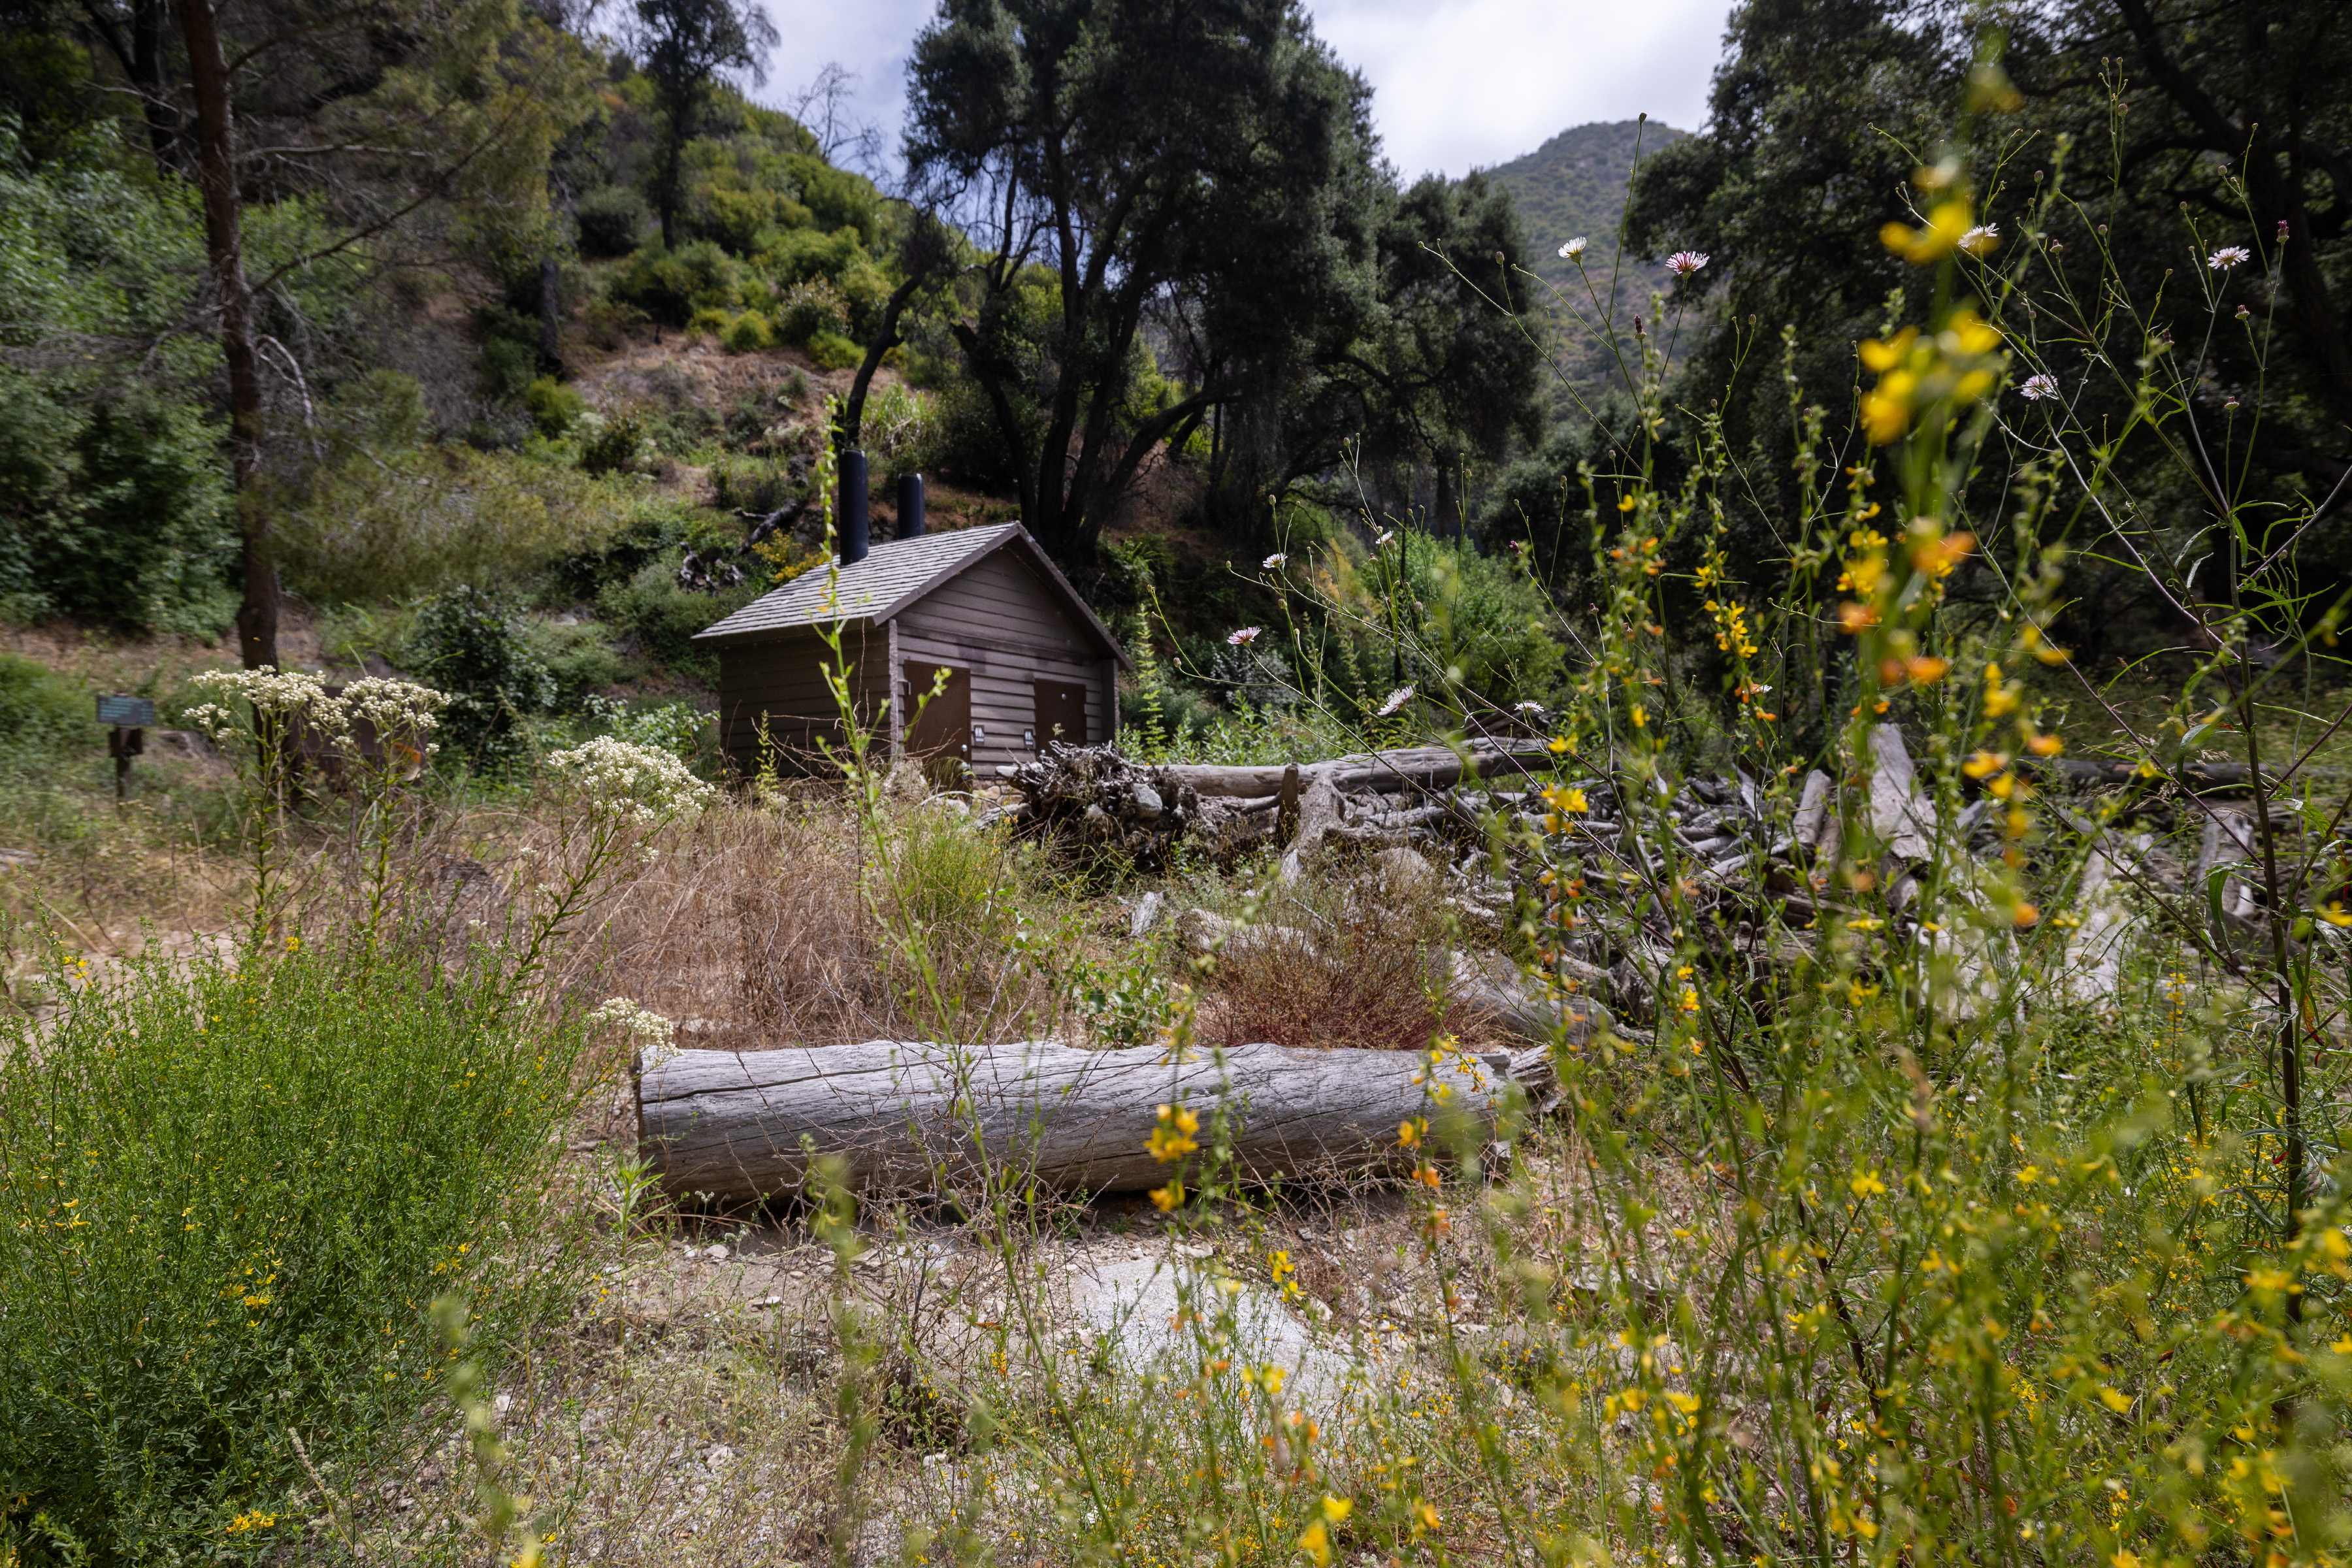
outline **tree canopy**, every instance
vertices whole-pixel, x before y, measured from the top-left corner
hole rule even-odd
[[[1535,383],[1498,325],[1497,305],[1515,299],[1494,257],[1517,258],[1523,243],[1508,205],[1481,184],[1457,192],[1441,180],[1402,194],[1370,128],[1369,89],[1317,39],[1296,0],[948,0],[918,42],[910,71],[908,174],[933,206],[956,213],[979,252],[950,328],[964,366],[984,394],[1032,528],[1058,553],[1088,553],[1112,505],[1157,447],[1182,443],[1207,425],[1222,467],[1242,488],[1228,521],[1247,528],[1265,489],[1335,462],[1342,439],[1356,434],[1442,464],[1508,437]],[[1424,246],[1475,245],[1471,266],[1496,280],[1483,299]],[[1222,466],[1229,435],[1241,460]]]

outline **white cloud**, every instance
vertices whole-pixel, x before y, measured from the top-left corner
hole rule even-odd
[[[1699,128],[1727,13],[1724,0],[1308,0],[1318,35],[1374,86],[1374,117],[1389,157],[1408,178],[1433,170],[1454,175],[1510,161],[1576,124],[1632,119],[1642,113],[1686,132]]]
[[[1387,154],[1408,177],[1436,169],[1454,175],[1515,159],[1561,130],[1591,121],[1631,119],[1639,112],[1687,132],[1703,122],[1708,81],[1720,53],[1727,0],[1309,0],[1318,33],[1374,87],[1374,115]],[[936,12],[931,0],[768,0],[783,41],[772,58],[765,101],[781,102],[833,60],[857,73],[857,113],[880,124],[894,167],[903,130],[906,61],[914,37]]]

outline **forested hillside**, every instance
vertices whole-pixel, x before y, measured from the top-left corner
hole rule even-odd
[[[1688,133],[1654,122],[1629,121],[1584,124],[1563,131],[1530,153],[1486,171],[1489,178],[1510,193],[1531,237],[1536,272],[1556,285],[1575,275],[1573,264],[1558,254],[1559,246],[1578,236],[1591,241],[1583,258],[1587,269],[1603,277],[1618,257],[1626,218],[1625,203],[1637,162],[1650,159]]]

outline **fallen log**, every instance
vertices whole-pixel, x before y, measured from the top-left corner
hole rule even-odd
[[[1094,1052],[1045,1040],[970,1047],[878,1040],[863,1044],[747,1053],[682,1050],[637,1076],[640,1144],[668,1191],[742,1201],[796,1192],[807,1182],[810,1155],[839,1157],[853,1187],[948,1191],[977,1180],[982,1158],[1049,1189],[1102,1193],[1160,1187],[1171,1173],[1145,1151],[1159,1104],[1186,1105],[1200,1116],[1205,1141],[1212,1110],[1223,1102],[1238,1126],[1231,1137],[1240,1167],[1253,1177],[1411,1164],[1397,1132],[1405,1118],[1433,1114],[1433,1095],[1492,1123],[1510,1058],[1452,1058],[1435,1068],[1416,1053],[1247,1045],[1172,1064],[1158,1047]]]
[[[1307,764],[1228,765],[1177,764],[1161,769],[1171,780],[1190,786],[1201,796],[1280,795],[1292,767],[1302,787],[1324,778],[1341,793],[1396,793],[1407,790],[1445,790],[1462,783],[1465,773],[1462,755],[1446,746],[1425,746],[1355,754]],[[1479,741],[1468,747],[1471,767],[1482,777],[1516,776],[1552,763],[1547,742],[1529,739],[1499,742]]]

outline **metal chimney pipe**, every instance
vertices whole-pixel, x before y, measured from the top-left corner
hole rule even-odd
[[[925,532],[924,482],[920,473],[908,473],[898,476],[898,539],[919,538]]]
[[[866,556],[869,545],[868,493],[868,463],[863,451],[852,449],[842,453],[839,459],[839,492],[837,541],[839,563],[844,566],[853,565]]]

